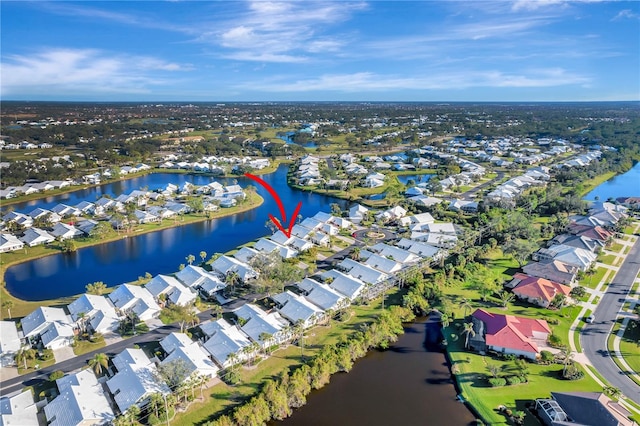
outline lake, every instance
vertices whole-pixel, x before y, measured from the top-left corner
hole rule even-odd
[[[306,405],[293,411],[292,416],[280,422],[270,422],[270,426],[328,426],[339,425],[360,426],[417,425],[458,426],[475,424],[474,417],[464,404],[457,400],[452,378],[444,354],[427,342],[427,325],[423,319],[405,326],[405,333],[386,351],[371,350],[364,358],[357,361],[350,373],[339,373],[331,377],[331,382],[322,389],[314,391],[308,396]],[[430,324],[432,332],[435,324]]]
[[[623,174],[614,177],[598,186],[586,195],[585,200],[594,200],[598,196],[600,201],[605,201],[610,198],[627,197],[640,197],[640,161],[628,171]]]
[[[209,256],[216,252],[225,252],[243,244],[269,234],[269,229],[265,226],[269,212],[279,218],[279,210],[276,203],[263,187],[259,186],[258,193],[266,200],[262,205],[250,211],[222,218],[177,227],[137,236],[132,236],[108,243],[81,249],[73,253],[57,254],[12,266],[5,273],[6,286],[10,293],[22,299],[32,301],[44,300],[84,293],[86,284],[101,280],[110,287],[134,280],[148,272],[154,275],[161,273],[169,274],[177,271],[180,264],[186,264],[185,257],[192,253],[199,262],[199,252],[205,250]],[[331,197],[293,189],[286,184],[287,165],[281,165],[276,172],[261,177],[277,191],[290,215],[297,202],[302,201],[301,214],[305,217],[314,215],[318,211],[330,212],[330,203],[337,203],[344,208],[348,202]],[[121,193],[112,185],[117,185],[125,192],[144,186],[161,188],[169,182],[177,184],[186,181],[202,184],[214,180],[210,177],[159,173],[79,191],[94,198],[99,193]],[[32,208],[60,203],[60,200],[50,200],[40,204],[33,204]],[[238,183],[244,187],[255,182],[239,176]],[[65,194],[81,201],[80,194]]]

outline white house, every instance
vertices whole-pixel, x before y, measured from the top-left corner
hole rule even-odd
[[[109,298],[118,309],[123,312],[134,312],[142,322],[153,318],[159,315],[161,309],[155,301],[151,293],[143,287],[126,284],[122,284],[114,291],[108,295]]]
[[[213,271],[217,272],[221,275],[225,276],[233,272],[237,273],[240,278],[244,281],[258,276],[258,272],[253,269],[249,265],[229,256],[223,255],[214,261],[211,265]]]
[[[65,239],[69,239],[78,237],[83,235],[83,232],[72,225],[67,224],[58,222],[54,226],[50,234],[56,238]]]
[[[423,258],[432,258],[436,256],[440,251],[440,249],[434,246],[417,241],[411,240],[406,238],[402,238],[397,244],[397,246],[408,251],[417,255]]]
[[[24,243],[18,239],[18,238],[11,234],[7,234],[3,233],[4,234],[0,234],[0,253],[8,252],[18,250],[24,248]]]
[[[115,417],[114,413],[105,394],[102,386],[91,369],[86,369],[74,374],[69,374],[57,380],[56,383],[60,394],[44,407],[45,416],[49,425],[58,426],[108,425]]]
[[[155,393],[160,393],[166,395],[170,393],[170,390],[166,384],[157,380],[156,367],[154,363],[149,360],[142,349],[132,349],[128,348],[114,357],[112,360],[117,372],[106,384],[114,399],[116,404],[121,412],[124,412],[135,403],[139,408],[147,404],[151,395]]]
[[[179,360],[185,364],[187,377],[191,377],[195,375],[202,375],[211,378],[216,377],[219,368],[211,360],[207,352],[201,347],[199,343],[192,341],[186,334],[180,333],[172,333],[159,342],[168,355],[159,365],[166,365]]]
[[[349,219],[352,223],[358,224],[362,221],[369,210],[369,209],[359,204],[357,204],[349,209]]]
[[[266,238],[262,238],[257,241],[255,245],[255,249],[262,252],[269,253],[276,251],[278,252],[278,255],[284,259],[295,257],[298,253],[295,249],[280,244],[276,242]]]
[[[222,281],[215,275],[210,273],[198,266],[189,265],[177,273],[176,276],[180,281],[188,287],[200,289],[207,297],[212,297],[216,293],[222,290],[226,287],[226,283]]]
[[[339,268],[343,270],[349,275],[370,284],[376,284],[383,281],[388,278],[387,274],[367,265],[364,265],[346,257],[338,266]]]
[[[403,264],[407,264],[414,263],[422,259],[421,257],[411,252],[398,247],[393,246],[383,243],[378,243],[371,247],[371,251],[372,250],[377,253],[381,256],[399,262]]]
[[[186,306],[191,304],[196,300],[197,296],[191,289],[185,286],[175,278],[171,276],[161,275],[157,275],[144,286],[152,295],[156,301],[159,301],[160,295],[165,294],[166,296],[166,300],[175,305]]]
[[[341,272],[336,269],[327,271],[321,275],[322,279],[333,289],[349,298],[352,301],[358,297],[364,288],[366,284],[361,280]]]
[[[38,413],[38,408],[34,401],[32,390],[28,389],[20,393],[10,396],[4,396],[0,397],[0,425],[33,426],[39,426]]]
[[[387,274],[392,274],[399,271],[402,267],[402,264],[386,257],[377,254],[373,254],[366,259],[365,264]]]
[[[39,307],[21,320],[22,328],[25,338],[32,339],[39,336],[44,347],[55,349],[70,345],[73,341],[74,332],[71,319],[61,308],[43,307]]]
[[[349,298],[346,296],[331,288],[329,285],[321,283],[310,278],[305,278],[300,282],[295,285],[303,292],[305,298],[310,302],[324,311],[331,310],[335,311],[343,308],[349,305]]]
[[[21,340],[17,330],[16,323],[12,321],[0,321],[0,335],[3,339],[0,339],[0,367],[7,367],[15,365],[15,356],[22,346]]]
[[[323,319],[325,315],[324,311],[305,299],[304,297],[297,295],[288,290],[273,296],[272,299],[277,302],[277,309],[279,313],[293,324],[301,322],[305,328],[312,326]]]
[[[239,323],[243,332],[249,336],[253,341],[258,342],[261,346],[266,347],[281,343],[285,341],[290,337],[287,331],[289,323],[276,312],[267,313],[255,305],[251,304],[245,304],[233,313],[239,318]]]
[[[228,359],[231,354],[237,354],[237,362],[244,360],[247,355],[241,350],[250,345],[251,341],[239,328],[222,319],[215,321],[209,321],[200,324],[200,328],[208,338],[203,345],[204,349],[208,351],[216,362],[223,368],[226,368],[233,364],[233,359]]]
[[[104,334],[117,330],[120,323],[120,318],[111,302],[104,296],[88,294],[84,294],[66,307],[69,311],[73,321],[78,327],[81,320],[80,315],[82,312],[85,316],[83,321],[89,324],[93,331]]]
[[[42,230],[38,228],[28,228],[25,232],[23,236],[19,238],[22,242],[30,247],[32,247],[43,244],[47,244],[55,241],[55,237],[50,234],[46,231]]]

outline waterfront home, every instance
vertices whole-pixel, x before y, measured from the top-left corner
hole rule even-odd
[[[279,313],[293,324],[301,323],[304,328],[311,327],[323,319],[325,315],[324,311],[305,299],[305,298],[288,290],[270,297],[276,302],[276,308]]]
[[[209,298],[226,287],[226,284],[220,280],[217,276],[205,270],[201,267],[192,265],[188,265],[184,268],[175,274],[176,278],[188,287],[192,288],[201,289]]]
[[[575,282],[578,271],[578,267],[564,263],[558,260],[550,260],[552,261],[530,262],[522,268],[525,274],[550,280],[555,282],[572,286]]]
[[[293,258],[298,254],[298,251],[290,247],[285,246],[266,238],[261,238],[256,242],[255,246],[255,250],[266,253],[270,253],[277,250],[279,256],[284,259]]]
[[[315,220],[322,223],[331,223],[335,218],[334,216],[328,213],[320,211],[319,211],[311,217]]]
[[[513,294],[520,299],[545,308],[549,307],[554,298],[558,295],[568,298],[571,290],[570,286],[563,285],[543,278],[535,277],[520,273],[516,273],[512,281],[507,286],[513,289]]]
[[[61,219],[60,215],[57,214],[49,210],[40,208],[36,208],[29,213],[29,216],[33,219],[43,218],[47,217],[51,223],[55,223],[60,221]]]
[[[351,302],[357,299],[366,285],[364,281],[346,274],[336,269],[332,269],[325,272],[320,276],[330,287],[339,293],[348,297]]]
[[[116,355],[112,360],[117,372],[113,377],[106,382],[107,387],[111,393],[120,412],[124,412],[133,405],[140,407],[144,407],[149,401],[151,395],[157,393],[168,395],[171,391],[165,383],[158,381],[157,376],[157,370],[155,364],[151,362],[142,349],[131,349],[129,348]]]
[[[385,175],[384,175],[380,173],[373,173],[365,177],[363,186],[369,188],[375,188],[384,186],[384,183]]]
[[[82,211],[74,207],[66,205],[61,203],[55,206],[51,209],[52,212],[56,214],[60,217],[80,216],[82,215]]]
[[[85,328],[85,324],[89,325],[91,329],[95,332],[104,334],[112,332],[118,329],[120,322],[120,318],[110,300],[104,296],[89,294],[84,294],[67,306],[69,312],[73,321],[78,328]]]
[[[236,353],[235,363],[245,361],[249,355],[242,349],[252,344],[247,335],[236,326],[229,324],[225,319],[220,319],[216,321],[208,321],[200,324],[199,326],[203,333],[207,336],[207,340],[204,342],[203,347],[222,368],[226,368],[234,364],[234,358],[229,356]]]
[[[159,220],[167,219],[172,218],[176,216],[176,212],[175,212],[164,207],[158,206],[149,206],[146,211],[150,214],[159,218]]]
[[[434,246],[417,241],[405,238],[402,238],[396,245],[401,248],[417,255],[423,258],[435,258],[442,250]]]
[[[131,312],[135,313],[141,321],[145,321],[157,317],[161,309],[158,305],[149,291],[143,287],[126,284],[122,284],[116,288],[113,292],[108,295],[109,298],[118,309],[125,314]]]
[[[235,272],[239,276],[241,280],[246,282],[249,279],[256,278],[259,273],[247,264],[229,256],[223,255],[214,261],[211,265],[212,270],[223,276],[226,276]]]
[[[0,335],[2,338],[0,341],[0,367],[7,367],[15,365],[15,356],[22,347],[22,343],[15,322],[11,321],[0,321]]]
[[[161,346],[168,356],[161,361],[160,365],[163,366],[179,361],[184,365],[186,377],[190,378],[196,375],[201,375],[210,378],[216,377],[217,373],[219,369],[209,357],[209,355],[198,342],[192,341],[186,334],[173,332],[159,342]]]
[[[38,417],[38,407],[36,406],[31,387],[21,392],[13,395],[3,395],[0,399],[0,424],[4,426],[14,425],[19,426],[39,426],[40,424]]]
[[[241,247],[238,251],[233,254],[232,256],[240,261],[245,263],[249,263],[252,258],[259,254],[258,250],[255,249],[250,247]]]
[[[73,374],[69,374],[55,381],[59,392],[58,396],[44,406],[44,411],[48,424],[52,426],[73,426],[96,425],[108,425],[115,416],[102,386],[91,369],[86,369]]]
[[[440,248],[445,249],[451,248],[455,246],[458,240],[457,236],[448,234],[426,232],[414,231],[410,234],[410,239],[422,242],[427,244],[433,246]]]
[[[98,225],[98,222],[94,220],[90,219],[82,219],[75,223],[75,227],[86,235],[90,235],[91,231]]]
[[[415,254],[401,248],[393,246],[383,243],[378,243],[371,247],[371,250],[377,253],[381,256],[388,259],[405,264],[414,263],[422,259],[421,257]]]
[[[51,233],[55,238],[64,240],[65,239],[72,239],[84,235],[82,231],[78,229],[74,226],[59,222],[55,224],[51,232]]]
[[[134,213],[137,223],[142,224],[158,222],[162,219],[161,218],[150,213],[146,211],[136,210],[134,212]]]
[[[165,295],[164,297],[166,301],[176,305],[185,306],[192,305],[198,296],[189,288],[184,285],[174,277],[165,275],[157,275],[152,280],[145,284],[144,288],[149,291],[157,302],[160,302],[161,295]]]
[[[349,229],[353,227],[353,223],[350,221],[344,218],[338,217],[334,217],[331,221],[331,223],[340,229]]]
[[[71,318],[61,308],[43,307],[39,307],[21,320],[21,324],[24,335],[24,337],[36,345],[39,341],[43,347],[51,349],[57,349],[65,346],[69,346],[73,341],[74,331]]]
[[[540,351],[539,346],[544,345],[551,330],[545,320],[520,317],[509,315],[490,313],[482,309],[477,309],[472,315],[472,319],[475,335],[470,337],[469,342],[470,347],[481,352],[491,350],[496,352],[526,357],[530,359],[536,359]]]
[[[274,234],[269,237],[269,239],[282,245],[290,245],[293,240],[294,237],[288,237],[281,231],[276,231]]]
[[[324,222],[318,220],[312,217],[307,217],[299,224],[300,226],[312,231],[316,231],[320,230]]]
[[[371,254],[364,263],[369,266],[374,268],[387,274],[392,274],[399,271],[402,267],[402,264],[386,257],[376,254]]]
[[[580,270],[585,271],[596,261],[597,255],[591,251],[566,245],[560,244],[558,245],[553,245],[547,249],[543,248],[539,250],[532,255],[533,260],[540,261],[558,260],[566,264],[578,267]]]
[[[631,420],[632,413],[617,402],[600,392],[551,392],[551,399],[537,399],[535,409],[545,426],[584,425],[613,426],[637,426],[637,423]]]
[[[335,311],[343,308],[349,305],[349,298],[346,296],[333,289],[328,285],[319,282],[310,278],[305,278],[296,284],[297,288],[300,289],[305,298],[314,305],[325,311],[331,310]]]
[[[369,284],[376,284],[387,279],[388,275],[367,265],[364,265],[348,258],[347,258],[338,264],[338,268],[344,271],[352,277],[357,278]]]
[[[27,229],[22,237],[18,239],[30,247],[32,247],[43,244],[48,244],[55,241],[55,237],[44,230],[37,228],[31,228]]]
[[[258,343],[263,347],[267,347],[282,343],[290,337],[289,324],[278,312],[272,312],[268,313],[264,311],[257,306],[252,304],[246,304],[234,311],[243,332],[247,335],[254,341]]]
[[[3,217],[4,222],[14,222],[24,228],[30,228],[33,224],[33,218],[25,214],[17,212],[10,212]]]

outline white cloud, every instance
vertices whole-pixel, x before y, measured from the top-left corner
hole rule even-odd
[[[640,19],[640,14],[636,13],[635,13],[630,9],[624,9],[619,12],[612,20],[612,21],[625,19]]]
[[[191,70],[191,67],[150,57],[138,56],[112,55],[93,49],[74,49],[54,48],[30,55],[12,55],[4,59],[1,65],[1,77],[0,90],[4,96],[15,93],[38,92],[43,95],[52,90],[59,93],[70,92],[146,92],[153,86],[166,84],[170,82],[163,76],[167,72]]]
[[[512,10],[517,11],[523,10],[526,11],[531,11],[543,8],[548,8],[552,6],[556,8],[559,7],[565,7],[573,3],[596,3],[608,1],[618,1],[616,0],[515,0],[512,6]]]
[[[450,90],[487,87],[500,88],[536,88],[586,84],[591,81],[589,77],[570,73],[565,70],[558,68],[531,70],[527,73],[507,73],[500,71],[470,71],[460,72],[443,70],[419,76],[408,77],[395,75],[386,75],[369,72],[362,72],[347,74],[327,74],[316,78],[293,80],[289,78],[283,78],[260,83],[247,83],[242,87],[267,92],[312,92],[323,91],[353,93],[360,92],[400,90]]]

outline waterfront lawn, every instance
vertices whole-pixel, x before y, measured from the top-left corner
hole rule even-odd
[[[186,412],[177,414],[173,422],[177,424],[190,424],[199,425],[211,420],[228,411],[238,404],[248,399],[253,395],[258,392],[264,380],[275,377],[282,371],[302,364],[301,349],[298,345],[289,345],[277,350],[269,357],[250,367],[246,366],[240,369],[241,383],[235,386],[231,386],[221,382],[206,390],[204,401],[196,400]],[[331,326],[319,325],[305,332],[304,351],[305,359],[315,356],[323,346],[337,342],[341,336],[359,329],[362,324],[372,321],[380,309],[381,298],[366,305],[350,306],[351,316],[343,322],[333,321]],[[393,289],[387,296],[387,306],[401,298],[403,290]]]
[[[455,341],[450,340],[448,348],[453,368],[457,372],[456,377],[463,398],[473,406],[487,424],[498,425],[509,425],[508,419],[497,411],[498,406],[503,405],[512,409],[524,410],[525,404],[538,398],[549,398],[551,390],[560,392],[575,391],[602,391],[601,387],[588,375],[577,381],[560,380],[563,366],[558,364],[544,365],[528,363],[528,383],[492,388],[487,381],[488,372],[487,365],[497,365],[500,369],[502,377],[507,372],[513,371],[514,362],[481,355],[466,351],[464,347],[464,337],[462,336]],[[457,331],[456,322],[447,329]],[[527,419],[527,424],[538,424],[530,420],[528,414]],[[578,368],[583,369],[578,363]]]
[[[99,335],[92,341],[83,339],[81,340],[76,340],[72,346],[74,352],[76,356],[79,356],[95,350],[106,346],[104,336]]]

